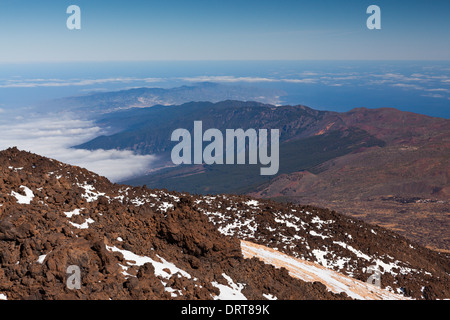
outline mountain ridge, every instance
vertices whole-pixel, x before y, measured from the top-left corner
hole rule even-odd
[[[285,91],[273,89],[264,89],[256,87],[232,84],[223,84],[211,82],[201,82],[190,85],[186,85],[170,88],[141,87],[107,92],[94,92],[89,94],[78,96],[56,99],[58,100],[47,101],[40,106],[41,109],[55,111],[66,111],[80,113],[89,118],[95,118],[99,115],[136,108],[149,108],[160,105],[168,106],[186,103],[192,101],[208,101],[217,102],[225,100],[242,100],[249,101],[256,100],[268,103],[276,104],[281,96],[286,95]]]
[[[320,111],[304,106],[274,106],[252,102],[226,101],[218,103],[189,103],[181,106],[139,111],[141,125],[105,137],[99,137],[78,147],[94,150],[98,148],[114,148],[132,150],[138,153],[155,153],[161,156],[162,170],[155,168],[147,174],[123,181],[128,184],[142,185],[203,194],[212,193],[246,193],[254,196],[328,207],[353,216],[396,230],[422,244],[438,250],[450,250],[450,239],[448,235],[450,204],[450,178],[448,153],[450,149],[450,120],[401,111],[393,108],[368,109],[359,108],[343,113]],[[230,128],[270,128],[280,129],[280,174],[269,179],[260,178],[252,166],[192,166],[170,167],[170,149],[175,145],[170,140],[171,131],[181,127],[190,130],[195,120],[203,120],[205,129],[216,128],[223,130]],[[119,117],[112,114],[97,123],[106,126],[128,121],[122,112]],[[315,183],[310,179],[298,180],[302,171],[316,175]],[[281,181],[278,175],[293,175],[284,181],[288,188]]]

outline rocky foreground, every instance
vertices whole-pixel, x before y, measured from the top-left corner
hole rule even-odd
[[[242,196],[201,196],[113,184],[106,179],[86,170],[12,148],[0,153],[0,299],[207,299],[346,299],[355,298],[341,290],[330,290],[324,278],[301,279],[282,266],[263,262],[257,255],[243,255],[243,244],[252,243],[363,282],[369,277],[368,266],[375,265],[383,271],[381,283],[386,293],[417,299],[442,299],[450,297],[449,257],[426,249],[394,233],[324,209],[256,200]],[[70,289],[67,285],[69,266],[77,266],[81,272],[81,289]],[[361,293],[360,298],[371,298]]]

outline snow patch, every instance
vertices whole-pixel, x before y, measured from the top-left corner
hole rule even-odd
[[[277,297],[273,296],[275,295],[269,294],[263,294],[264,298],[266,298],[268,300],[278,300]]]
[[[168,212],[166,211],[170,208],[172,208],[175,206],[172,204],[167,202],[163,202],[159,208],[161,211],[166,212]]]
[[[46,254],[44,255],[40,255],[38,258],[37,263],[42,264],[43,264],[47,255]]]
[[[320,237],[323,239],[330,238],[329,236],[325,236],[321,234],[314,231],[315,230],[310,230],[310,235]]]
[[[86,183],[84,185],[77,183],[78,187],[83,188],[85,191],[85,193],[81,196],[86,199],[87,202],[92,202],[98,200],[99,197],[101,196],[105,196],[105,193],[101,193],[96,191],[94,187],[95,186],[90,185]]]
[[[161,260],[160,262],[156,261],[149,257],[145,256],[140,256],[130,251],[118,248],[114,246],[106,246],[109,251],[114,252],[121,252],[128,264],[134,266],[141,266],[147,263],[151,263],[155,270],[155,275],[163,278],[168,280],[172,274],[179,273],[186,278],[191,279],[191,275],[185,271],[175,266],[174,264],[167,261],[163,258],[157,255],[157,257]],[[170,273],[167,273],[164,269],[170,270]]]
[[[231,277],[230,277],[224,273],[222,275],[228,283],[228,286],[220,284],[216,282],[212,282],[212,285],[219,289],[220,290],[220,294],[219,295],[214,297],[214,300],[247,300],[247,299],[241,292],[244,288],[244,284],[239,283],[235,284]]]
[[[355,254],[357,257],[362,258],[368,261],[371,261],[372,259],[371,257],[367,255],[345,243],[341,242],[336,242],[336,241],[332,243],[334,243],[343,247]]]
[[[64,212],[64,214],[65,214],[67,218],[72,218],[72,216],[80,215],[81,210],[84,210],[82,209],[76,209],[70,212]]]
[[[89,218],[88,219],[87,218],[83,224],[77,224],[69,221],[70,224],[75,227],[79,229],[87,229],[89,228],[89,224],[91,224],[95,222],[93,219]]]
[[[25,194],[25,196],[20,194],[13,191],[12,190],[11,196],[14,196],[19,204],[25,204],[29,205],[33,199],[34,197],[32,190],[25,186],[20,186],[20,188],[24,190]]]
[[[259,202],[255,200],[251,200],[244,203],[248,206],[252,206],[255,207],[259,206]]]

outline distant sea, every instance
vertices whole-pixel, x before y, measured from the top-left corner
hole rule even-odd
[[[22,113],[31,110],[44,101],[62,97],[82,95],[93,92],[112,91],[138,87],[158,87],[167,88],[207,81],[212,82],[239,84],[245,86],[280,89],[286,94],[279,97],[279,104],[303,104],[315,109],[338,111],[346,111],[359,107],[373,108],[390,107],[437,117],[450,118],[450,61],[192,61],[162,62],[110,62],[15,64],[0,64],[0,115],[10,113]]]

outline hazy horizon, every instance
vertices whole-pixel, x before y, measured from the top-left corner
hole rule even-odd
[[[24,109],[29,110],[50,100],[72,96],[86,95],[92,93],[124,90],[141,87],[156,88],[171,88],[203,82],[211,82],[255,87],[270,90],[278,90],[284,92],[274,104],[303,104],[315,109],[344,112],[359,107],[375,108],[388,107],[439,117],[450,118],[450,61],[256,61],[153,61],[151,62],[109,62],[33,63],[0,65],[2,72],[0,78],[0,110]]]

